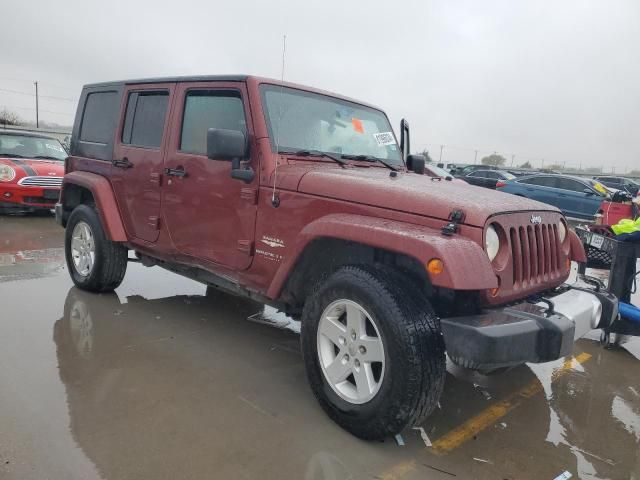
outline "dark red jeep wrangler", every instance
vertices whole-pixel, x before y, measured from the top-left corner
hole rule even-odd
[[[71,276],[78,287],[95,292],[114,290],[124,278],[130,249],[144,265],[158,265],[206,284],[268,303],[302,321],[302,350],[311,387],[328,416],[359,437],[377,440],[423,420],[438,403],[445,376],[445,350],[454,363],[488,372],[526,362],[546,362],[571,354],[573,342],[589,330],[612,320],[618,303],[585,276],[580,285],[565,286],[572,260],[584,261],[584,249],[557,208],[529,200],[424,175],[424,158],[409,153],[409,127],[403,120],[399,144],[384,112],[368,105],[314,89],[248,76],[204,76],[112,82],[85,86],[79,102],[57,217],[66,230],[66,257]]]

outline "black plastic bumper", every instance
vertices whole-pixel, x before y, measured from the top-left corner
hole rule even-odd
[[[520,304],[494,309],[488,309],[477,315],[441,319],[442,330],[448,355],[455,363],[468,368],[487,370],[513,366],[527,362],[540,363],[554,360],[572,354],[574,341],[592,328],[598,328],[610,324],[618,314],[617,299],[612,295],[595,286],[587,286],[580,288],[565,286],[560,287],[552,294],[533,300],[537,303],[524,302]],[[593,316],[599,315],[597,327],[587,323],[584,302],[575,308],[582,308],[581,315],[564,314],[554,310],[554,298],[559,305],[564,302],[566,311],[567,298],[571,299],[574,291],[585,292],[593,306]],[[598,315],[597,304],[601,307],[602,313]],[[541,307],[541,302],[547,305]]]

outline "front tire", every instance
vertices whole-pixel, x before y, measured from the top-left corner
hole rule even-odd
[[[65,233],[65,253],[67,265],[74,284],[81,289],[94,292],[105,292],[112,291],[119,286],[125,275],[128,259],[128,249],[123,245],[107,239],[96,211],[88,205],[80,205],[74,209],[69,218]]]
[[[311,387],[321,406],[334,421],[357,437],[369,440],[380,440],[424,420],[436,406],[444,385],[445,371],[444,345],[438,320],[427,301],[414,293],[418,290],[408,287],[410,281],[393,272],[378,269],[349,266],[338,270],[307,300],[303,311],[301,341],[306,370]]]

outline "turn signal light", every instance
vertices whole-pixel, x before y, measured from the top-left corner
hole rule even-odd
[[[435,258],[437,259],[431,259],[427,264],[427,270],[430,274],[437,275],[441,274],[444,270],[444,266],[443,262],[439,259]]]
[[[565,264],[567,270],[570,270],[571,266],[571,261],[568,257],[565,262],[566,266]]]
[[[494,288],[493,287],[490,291],[490,293],[492,297],[496,297],[498,295],[500,288],[498,287]]]

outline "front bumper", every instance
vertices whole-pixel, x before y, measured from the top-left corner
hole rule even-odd
[[[513,366],[527,362],[540,363],[551,361],[572,354],[573,342],[593,329],[609,326],[618,314],[618,302],[615,296],[605,291],[599,281],[588,277],[581,277],[581,285],[562,285],[551,293],[511,306],[485,310],[477,315],[461,317],[445,318],[440,321],[448,356],[456,363],[467,368],[487,370]]]
[[[4,184],[0,183],[0,200],[3,208],[20,210],[29,209],[53,209],[55,204],[58,200],[60,192],[60,187],[54,187],[22,186],[10,183]]]

